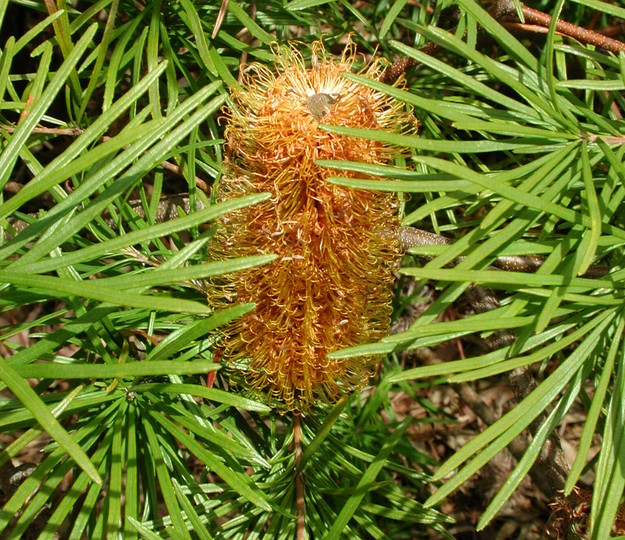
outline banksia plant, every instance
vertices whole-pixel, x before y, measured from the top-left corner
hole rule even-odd
[[[206,538],[235,539],[449,538],[484,529],[483,535],[533,538],[622,535],[625,374],[625,188],[625,106],[619,32],[625,11],[617,2],[475,2],[309,2],[81,2],[59,11],[55,2],[9,0],[0,5],[0,397],[0,538]],[[397,198],[381,193],[404,192],[402,234],[412,242],[393,301],[396,332],[388,337],[389,288],[396,259]],[[333,53],[351,27],[359,50],[394,61],[393,68],[356,56],[354,44],[334,58],[319,43],[276,50],[274,43],[321,39]],[[472,284],[496,291],[501,306],[483,312],[459,297]],[[331,406],[317,407],[362,386],[386,352],[376,384]],[[495,350],[482,348],[480,339],[501,331],[514,340]],[[534,274],[499,263],[528,257],[541,263]],[[406,68],[405,83],[385,84]],[[241,65],[247,55],[269,67]]]
[[[348,44],[340,58],[329,57],[320,41],[312,45],[310,67],[295,47],[278,50],[275,70],[257,64],[246,68],[241,89],[234,92],[226,130],[228,157],[224,176],[219,187],[219,198],[227,201],[249,193],[270,192],[272,196],[267,202],[223,216],[211,249],[217,259],[273,252],[277,257],[270,267],[238,273],[225,282],[215,283],[210,294],[212,302],[255,302],[256,310],[232,323],[226,332],[224,357],[241,373],[246,387],[260,392],[283,410],[306,410],[311,404],[336,401],[342,394],[366,384],[379,358],[373,356],[335,360],[327,359],[328,352],[381,339],[390,331],[392,270],[401,252],[396,236],[398,226],[398,198],[393,194],[349,189],[326,182],[332,171],[314,163],[322,159],[358,161],[370,164],[386,164],[398,149],[371,141],[324,131],[322,124],[403,131],[411,124],[411,116],[394,99],[342,77],[352,71],[357,59],[354,46]],[[360,75],[378,80],[386,65],[377,59],[360,70]]]

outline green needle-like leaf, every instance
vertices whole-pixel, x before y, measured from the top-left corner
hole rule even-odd
[[[73,439],[50,412],[38,396],[21,376],[0,357],[0,379],[28,409],[39,424],[74,460],[79,467],[84,470],[91,480],[97,484],[102,485],[102,479],[84,451]]]

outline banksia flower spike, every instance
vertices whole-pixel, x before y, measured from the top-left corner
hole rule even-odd
[[[213,283],[209,293],[210,302],[254,302],[257,308],[227,327],[223,355],[252,391],[258,391],[281,410],[306,410],[313,404],[334,402],[342,395],[366,384],[380,358],[328,359],[327,353],[346,347],[378,340],[389,332],[394,267],[401,253],[395,234],[398,227],[398,199],[392,194],[343,188],[326,182],[332,171],[314,164],[319,159],[349,160],[375,164],[387,163],[398,150],[373,141],[334,134],[319,128],[319,123],[403,132],[414,120],[394,99],[343,78],[343,74],[351,72],[356,59],[354,47],[350,43],[340,58],[329,57],[319,42],[311,46],[312,64],[309,68],[295,47],[277,51],[276,71],[254,64],[243,73],[242,88],[233,93],[234,106],[228,111],[226,134],[228,149],[225,173],[219,187],[220,201],[255,192],[272,192],[271,200],[224,216],[210,249],[216,259],[273,252],[278,257],[272,264],[233,275],[225,282]],[[360,75],[378,80],[386,66],[378,59],[360,71]]]

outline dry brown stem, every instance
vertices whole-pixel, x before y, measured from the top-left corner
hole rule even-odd
[[[562,35],[573,38],[580,42],[593,45],[614,53],[625,52],[625,43],[602,34],[588,29],[562,20],[557,20],[555,27],[555,31]],[[521,4],[521,9],[525,22],[543,28],[550,28],[553,18],[548,14]],[[514,7],[514,3],[509,0],[502,0],[496,4],[493,10],[493,15],[498,19],[510,16],[516,17],[516,11]],[[524,26],[524,29],[530,29],[534,27]],[[535,31],[543,33],[543,29]]]
[[[297,517],[296,534],[296,540],[306,540],[306,536],[305,521],[306,517],[305,510],[305,489],[303,476],[304,472],[300,470],[300,465],[303,455],[302,444],[301,413],[297,412],[294,415],[293,431],[294,441],[294,465],[295,477]]]

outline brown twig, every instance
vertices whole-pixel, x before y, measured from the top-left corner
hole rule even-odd
[[[522,23],[518,22],[501,22],[501,25],[508,30],[515,31],[532,33],[537,34],[548,34],[549,29],[539,25]]]
[[[588,29],[562,20],[558,20],[555,25],[555,29],[559,34],[570,37],[584,43],[591,44],[616,54],[620,52],[625,52],[625,43]],[[544,28],[549,28],[552,23],[553,18],[548,14],[521,4],[521,11],[526,23],[534,24]],[[495,18],[498,19],[508,16],[516,16],[516,12],[513,1],[507,0],[502,0],[497,3],[493,11]]]
[[[180,167],[167,161],[160,162],[161,167],[174,173],[180,176],[185,177]],[[205,193],[209,193],[210,189],[204,180],[196,176],[195,179],[195,184],[199,189]]]
[[[556,22],[556,31],[585,43],[591,44],[597,46],[614,53],[625,52],[625,43],[608,37],[598,33],[576,25],[560,20]],[[552,17],[549,15],[529,7],[523,5],[522,12],[527,22],[533,23],[548,27],[552,21]]]
[[[74,136],[72,137],[78,136],[83,133],[83,129],[78,127],[61,128],[41,127],[35,127],[31,133],[36,134],[48,134],[55,135]],[[16,126],[4,125],[0,125],[0,129],[9,133],[14,133],[17,128]]]

